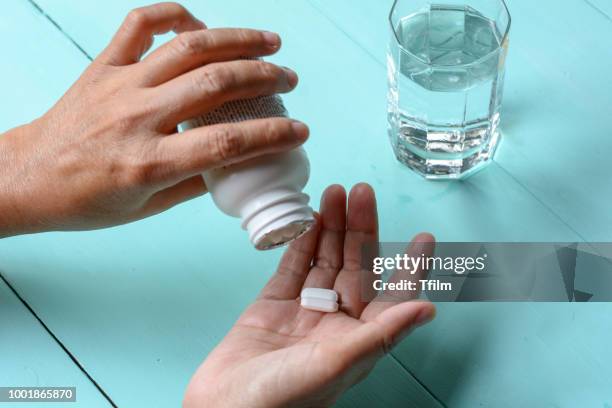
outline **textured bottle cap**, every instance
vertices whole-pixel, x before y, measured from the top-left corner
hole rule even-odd
[[[288,117],[288,112],[284,106],[281,98],[277,95],[265,96],[244,100],[231,101],[226,103],[214,110],[191,120],[192,127],[196,127],[224,123],[234,123],[248,120],[272,117]]]

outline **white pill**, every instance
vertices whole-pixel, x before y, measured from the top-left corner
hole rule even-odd
[[[304,288],[301,293],[301,306],[306,309],[330,313],[337,312],[339,306],[337,302],[338,296],[334,290],[318,288]]]

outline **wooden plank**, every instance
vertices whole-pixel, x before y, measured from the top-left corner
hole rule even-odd
[[[608,0],[584,0],[586,3],[593,7],[598,11],[602,13],[606,16],[612,21],[612,3]]]
[[[428,393],[426,397],[420,384],[416,383],[413,378],[405,373],[405,369],[393,358],[384,357],[377,365],[372,372],[362,383],[348,390],[338,402],[335,408],[374,407],[391,407],[414,408],[430,407],[443,408],[442,404],[432,400]]]
[[[379,0],[375,2],[364,2],[357,7],[351,2],[347,0],[341,0],[332,2],[321,0],[308,0],[314,7],[341,30],[348,39],[360,47],[382,66],[386,68],[386,54],[390,37],[390,31],[389,14],[394,0]]]
[[[592,304],[560,303],[486,303],[466,304],[438,304],[438,317],[432,324],[416,332],[398,347],[393,354],[407,366],[449,407],[495,407],[503,408],[526,407],[603,407],[612,403],[612,371],[607,363],[612,357],[607,339],[612,329],[612,323],[608,317],[612,311],[612,305],[605,303]]]
[[[606,242],[612,240],[612,214],[607,203],[612,196],[612,185],[609,181],[609,159],[607,154],[612,148],[612,140],[608,124],[612,105],[612,98],[609,93],[612,83],[609,73],[612,69],[612,54],[602,38],[612,38],[612,22],[580,1],[572,0],[560,7],[554,2],[539,2],[532,8],[523,2],[513,1],[510,6],[516,15],[512,43],[514,54],[509,61],[506,100],[506,122],[504,131],[509,149],[501,149],[497,161],[521,183],[564,220],[587,241]]]
[[[111,405],[48,333],[2,280],[0,280],[0,320],[2,327],[0,334],[0,387],[76,387],[77,402],[69,404],[73,407],[110,407]],[[0,403],[4,407],[23,407],[24,403],[5,403]],[[66,403],[45,403],[45,406],[53,407],[66,406]]]
[[[20,0],[11,0],[5,4],[6,10],[0,14],[0,50],[2,54],[2,62],[0,66],[0,82],[3,92],[4,102],[0,111],[0,132],[15,126],[29,122],[49,109],[87,65],[87,61],[59,31],[50,25],[47,19],[28,3]]]

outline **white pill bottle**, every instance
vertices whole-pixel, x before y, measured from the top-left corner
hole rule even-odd
[[[230,166],[207,171],[202,175],[217,207],[227,214],[242,219],[242,228],[248,231],[250,242],[259,250],[269,249],[284,245],[306,232],[314,223],[313,209],[308,205],[309,196],[302,192],[309,178],[309,163],[305,150],[301,146],[288,152],[263,156]],[[183,130],[208,125],[269,117],[287,117],[287,112],[279,96],[275,95],[230,102],[207,114],[182,123]]]

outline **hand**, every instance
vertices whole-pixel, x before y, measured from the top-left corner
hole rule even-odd
[[[0,137],[0,236],[37,231],[99,228],[133,221],[165,210],[172,206],[207,192],[200,173],[205,170],[245,160],[260,155],[292,149],[304,142],[308,135],[308,128],[302,123],[283,118],[259,120],[205,127],[177,134],[177,124],[213,109],[228,101],[291,91],[299,81],[294,71],[261,61],[239,59],[273,54],[281,47],[278,34],[244,29],[208,29],[179,4],[161,3],[131,11],[107,48],[93,62],[73,86],[50,111],[30,124],[10,131]],[[174,39],[142,58],[153,42],[153,36],[171,30],[179,34]]]
[[[434,306],[429,302],[406,301],[381,294],[369,304],[360,297],[361,249],[363,243],[378,243],[375,195],[369,186],[362,184],[353,188],[348,199],[348,215],[346,211],[346,194],[341,186],[331,186],[324,194],[316,228],[292,244],[285,254],[276,273],[267,284],[254,304],[247,309],[229,333],[201,365],[188,386],[184,407],[232,407],[269,408],[285,406],[318,407],[331,405],[342,392],[365,377],[377,361],[414,328],[431,320],[435,312]],[[339,313],[323,313],[302,309],[299,303],[299,295],[303,287],[332,288],[338,292],[341,304]],[[428,234],[421,234],[415,238],[409,252],[414,256],[433,253],[434,238]],[[395,279],[405,278],[396,274]]]

